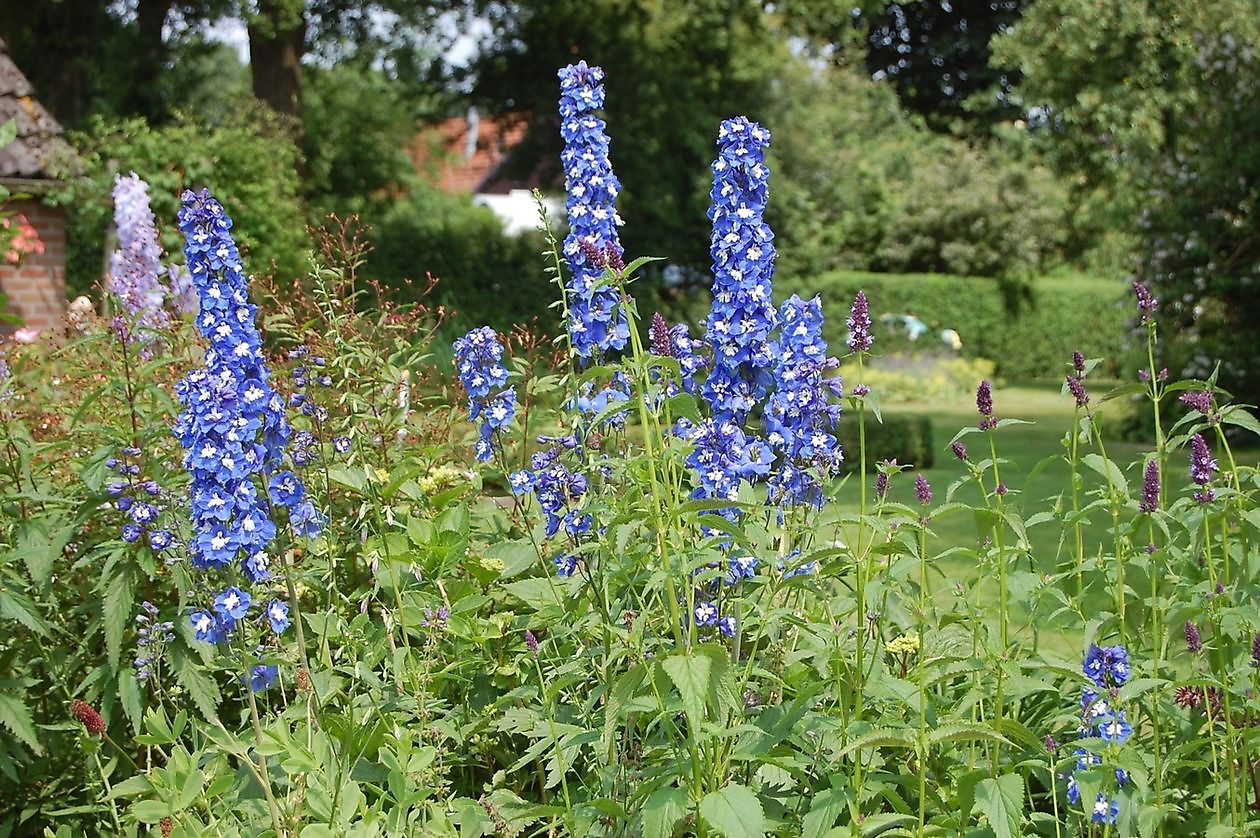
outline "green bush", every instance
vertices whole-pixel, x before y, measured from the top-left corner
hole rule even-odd
[[[428,273],[439,279],[435,299],[455,310],[460,322],[470,326],[487,324],[502,330],[537,317],[545,329],[554,331],[559,318],[547,308],[559,293],[544,271],[543,244],[537,235],[507,236],[491,210],[472,205],[466,196],[449,195],[418,186],[403,198],[383,210],[380,218],[365,218],[373,227],[374,252],[368,258],[368,268],[386,285],[399,290],[407,279],[422,281]]]
[[[827,337],[833,346],[841,346],[846,337],[845,324],[851,302],[858,289],[866,291],[876,329],[875,352],[881,353],[881,337],[888,334],[878,320],[883,313],[914,313],[933,330],[918,340],[925,346],[939,346],[939,329],[953,328],[960,334],[963,357],[993,359],[999,375],[1013,379],[1061,377],[1073,350],[1081,350],[1088,357],[1107,358],[1099,374],[1115,375],[1119,372],[1118,359],[1124,354],[1131,315],[1123,284],[1080,277],[1040,278],[1024,286],[1026,293],[1016,300],[1008,300],[1000,283],[993,279],[935,274],[877,274],[854,272],[833,272],[808,281],[778,280],[778,294],[800,293],[803,297],[821,293],[827,324]]]
[[[210,126],[184,116],[157,128],[138,118],[112,122],[97,118],[87,132],[71,135],[79,153],[78,176],[70,179],[57,198],[67,206],[67,287],[71,295],[85,293],[102,274],[106,248],[105,235],[113,217],[112,190],[116,175],[133,171],[149,184],[151,205],[168,254],[179,254],[182,242],[175,220],[182,190],[209,187],[234,217],[234,233],[252,271],[290,279],[305,272],[308,243],[297,168],[300,155],[278,118],[259,108],[242,107]]]
[[[882,424],[868,415],[865,428],[867,468],[873,470],[877,462],[895,459],[899,464],[916,466],[919,470],[931,468],[934,462],[934,454],[931,419],[927,416],[895,416],[884,414]],[[849,470],[857,470],[859,463],[857,457],[861,449],[857,416],[850,414],[844,417],[838,425],[837,434],[845,453],[844,467]]]

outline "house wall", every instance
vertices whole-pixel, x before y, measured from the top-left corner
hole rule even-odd
[[[8,264],[0,253],[0,291],[7,299],[9,311],[22,319],[27,327],[43,331],[59,331],[63,325],[66,308],[65,277],[66,242],[64,210],[46,206],[34,200],[6,202],[4,209],[25,215],[28,221],[34,226],[45,246],[44,254],[28,254],[17,268]],[[0,326],[5,331],[12,331],[12,326]]]

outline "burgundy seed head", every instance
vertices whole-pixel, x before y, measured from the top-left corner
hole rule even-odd
[[[1074,351],[1072,356],[1073,360],[1073,367],[1078,374],[1083,377],[1085,373],[1085,359],[1081,351],[1077,350]]]
[[[878,498],[883,499],[886,495],[888,488],[888,474],[884,472],[880,472],[876,477],[875,486],[875,493]]]
[[[71,711],[73,716],[82,723],[90,734],[99,735],[105,730],[106,725],[99,712],[93,706],[82,700],[76,699],[72,702]]]
[[[1181,686],[1176,688],[1174,695],[1174,702],[1185,709],[1193,709],[1201,706],[1203,699],[1203,694],[1199,688],[1188,686]]]

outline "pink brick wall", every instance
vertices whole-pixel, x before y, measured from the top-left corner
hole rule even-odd
[[[62,327],[66,310],[65,279],[66,240],[64,211],[59,208],[47,207],[35,200],[24,200],[7,203],[4,208],[24,215],[36,229],[46,249],[42,255],[28,255],[16,269],[0,259],[0,292],[7,298],[9,311],[22,319],[26,326],[43,331],[59,331]]]

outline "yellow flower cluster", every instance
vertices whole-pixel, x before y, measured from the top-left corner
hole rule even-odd
[[[917,653],[920,647],[920,637],[916,634],[907,634],[902,635],[887,643],[885,647],[888,652],[894,654],[912,654]]]

